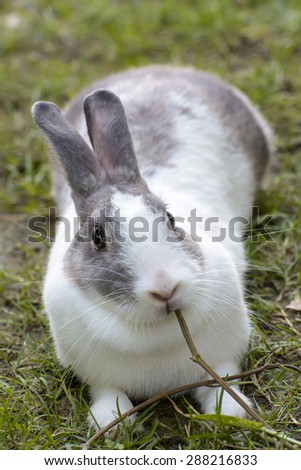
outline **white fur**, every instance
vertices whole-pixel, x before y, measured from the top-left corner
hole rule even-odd
[[[204,232],[204,222],[197,224],[203,239],[200,245],[204,258],[202,266],[175,244],[166,242],[167,225],[160,224],[158,242],[153,242],[151,236],[139,244],[128,239],[128,221],[135,215],[145,217],[151,224],[156,216],[143,202],[141,196],[124,195],[116,191],[112,203],[126,218],[121,231],[127,238],[122,255],[124,260],[137,275],[134,289],[138,302],[131,308],[125,309],[118,315],[113,314],[114,303],[80,290],[77,284],[63,271],[63,261],[70,243],[64,241],[64,226],[59,224],[56,243],[51,252],[44,289],[44,298],[59,359],[65,365],[71,365],[80,378],[90,384],[93,401],[91,423],[95,419],[100,426],[107,424],[116,414],[116,399],[122,413],[132,406],[128,397],[139,399],[208,377],[200,367],[190,360],[190,354],[174,314],[165,315],[150,295],[150,291],[179,285],[175,302],[181,306],[195,343],[201,355],[222,375],[239,372],[241,359],[247,348],[250,331],[250,324],[243,296],[242,276],[245,266],[243,245],[232,241],[228,235],[222,243],[212,243],[212,237],[223,227],[227,227],[232,216],[248,217],[254,191],[254,178],[249,160],[242,149],[232,146],[229,132],[207,106],[195,105],[194,113],[199,119],[187,122],[183,116],[175,116],[174,131],[180,144],[172,159],[171,166],[159,166],[148,179],[149,188],[164,200],[173,215],[187,218],[194,207],[204,219],[213,216],[219,217],[219,224],[212,227],[210,232]],[[216,389],[206,388],[194,392],[204,411],[210,413],[216,410]],[[243,409],[225,393],[221,411],[236,416],[243,416]],[[65,216],[71,219],[77,215],[72,204]],[[169,99],[175,103],[184,98],[170,94]],[[83,136],[87,139],[85,126],[79,125]],[[183,226],[187,232],[190,226],[186,220]],[[135,93],[143,93],[138,88]]]

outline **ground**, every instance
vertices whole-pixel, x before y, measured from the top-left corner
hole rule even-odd
[[[243,363],[244,370],[268,364],[281,363],[280,367],[243,380],[245,391],[253,400],[257,410],[275,432],[261,430],[251,421],[214,420],[193,414],[192,403],[177,398],[177,404],[189,417],[184,417],[166,400],[140,415],[146,431],[136,436],[133,429],[123,428],[114,439],[101,438],[92,445],[96,448],[154,449],[284,449],[301,447],[301,398],[297,372],[286,368],[285,364],[301,367],[300,255],[301,239],[301,73],[300,64],[301,42],[301,1],[217,0],[155,1],[55,0],[2,0],[0,12],[0,84],[1,96],[0,119],[0,201],[0,250],[0,343],[0,449],[78,449],[92,434],[85,420],[89,401],[88,389],[58,364],[41,302],[41,289],[49,243],[27,243],[29,217],[36,215],[47,215],[52,203],[49,194],[49,165],[42,139],[31,119],[30,107],[38,99],[54,101],[62,107],[84,85],[106,74],[132,66],[154,63],[188,64],[216,73],[244,91],[262,111],[274,129],[276,150],[269,184],[258,196],[262,224],[257,221],[246,241],[250,267],[246,281],[246,296],[255,327],[249,352]],[[264,233],[265,215],[273,215],[267,227],[270,237]]]

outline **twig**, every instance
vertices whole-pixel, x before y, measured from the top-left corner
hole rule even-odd
[[[155,403],[161,401],[167,397],[205,386],[216,386],[217,382],[214,378],[202,381],[185,385],[156,395],[134,407],[127,411],[98,431],[83,445],[83,449],[87,450],[93,442],[101,437],[113,427],[120,423],[121,421],[137,412],[141,411]],[[275,364],[268,364],[261,367],[226,377],[227,380],[235,380],[260,374],[265,371],[283,367],[293,370],[300,373],[300,371],[297,367],[287,364],[281,364],[277,363]]]
[[[269,429],[272,429],[270,425],[264,420],[242,399],[224,379],[219,376],[203,358],[199,354],[193,341],[188,328],[185,320],[182,314],[181,310],[177,309],[175,312],[183,334],[190,350],[192,355],[192,361],[199,364],[210,376],[214,378],[219,385],[230,394],[232,398],[236,401],[244,408],[246,412],[258,421],[265,427]]]

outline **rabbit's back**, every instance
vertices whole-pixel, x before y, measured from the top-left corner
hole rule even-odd
[[[225,130],[226,138],[231,140],[231,144],[244,150],[252,163],[257,182],[261,180],[268,165],[271,153],[271,147],[272,133],[267,123],[262,116],[243,93],[211,74],[186,67],[160,66],[150,66],[130,70],[109,76],[87,87],[70,103],[65,112],[67,119],[85,134],[85,125],[82,106],[84,96],[98,88],[107,88],[117,94],[125,107],[140,166],[148,166],[160,164],[168,164],[168,158],[181,144],[182,135],[174,133],[176,125],[197,121],[199,125],[199,139],[206,131],[207,123],[211,120],[211,131],[213,135],[218,122]]]

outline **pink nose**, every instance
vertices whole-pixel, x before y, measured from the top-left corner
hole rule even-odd
[[[153,298],[154,298],[157,300],[166,302],[171,299],[171,298],[175,293],[178,288],[179,284],[178,284],[168,289],[161,289],[150,291],[149,292]]]

